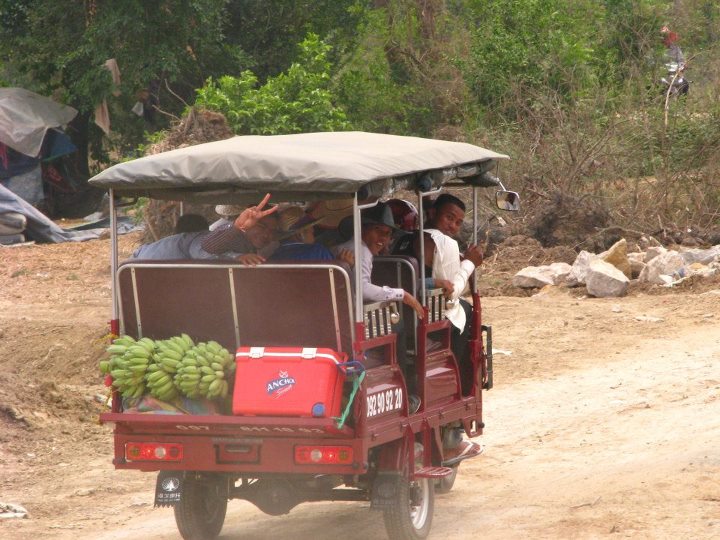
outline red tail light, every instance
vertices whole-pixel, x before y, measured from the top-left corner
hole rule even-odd
[[[353,451],[352,447],[346,446],[295,446],[295,462],[298,464],[352,464],[353,460]]]
[[[125,456],[128,461],[181,461],[183,457],[183,445],[175,443],[138,443],[132,442],[125,445]]]

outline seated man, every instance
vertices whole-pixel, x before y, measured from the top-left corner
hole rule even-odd
[[[364,300],[370,302],[389,301],[394,300],[401,301],[413,308],[419,318],[423,318],[424,314],[422,306],[413,295],[403,289],[384,286],[378,286],[371,283],[371,278],[373,263],[373,257],[380,254],[390,240],[394,226],[392,215],[388,207],[383,203],[378,203],[376,206],[363,210],[361,218],[361,247],[360,260],[362,291]],[[336,254],[343,250],[354,250],[354,241],[352,238],[334,247]]]
[[[454,304],[446,310],[446,316],[453,326],[451,337],[451,347],[458,363],[463,395],[468,395],[472,387],[473,366],[469,354],[469,343],[471,331],[472,306],[461,297],[468,287],[468,281],[474,270],[483,260],[483,253],[477,245],[469,245],[461,261],[458,243],[453,239],[459,232],[465,217],[465,204],[458,198],[448,194],[441,194],[435,201],[428,213],[429,217],[425,237],[425,266],[430,270],[435,287],[442,287]],[[445,450],[444,455],[445,459],[460,459],[465,455],[478,450],[476,444],[468,441],[462,441],[462,428],[446,430],[444,441]]]
[[[340,199],[322,200],[311,204],[306,212],[313,218],[321,220],[315,230],[315,241],[324,245],[330,248],[348,239],[343,237],[339,227],[340,222],[345,218],[349,217],[352,224],[353,198],[349,199]]]
[[[425,266],[429,269],[435,287],[443,288],[446,295],[455,303],[446,310],[446,316],[453,325],[452,348],[460,367],[463,394],[467,395],[472,385],[472,365],[468,356],[468,342],[470,338],[471,305],[460,297],[468,289],[468,281],[474,270],[483,260],[483,254],[479,247],[474,245],[469,246],[461,260],[457,241],[453,239],[460,231],[465,215],[465,204],[458,198],[448,194],[441,194],[435,201],[429,212],[429,218],[427,223],[425,243]]]
[[[376,285],[371,282],[373,263],[373,257],[382,253],[390,241],[394,225],[392,214],[388,206],[380,202],[376,206],[362,210],[361,221],[361,253],[356,254],[360,259],[358,266],[360,265],[363,300],[369,302],[392,301],[401,301],[412,308],[421,320],[424,316],[423,307],[413,295],[401,288],[394,288]],[[397,359],[404,371],[408,387],[410,412],[414,413],[419,409],[420,403],[415,387],[416,382],[406,363],[405,341],[402,326],[395,329],[398,336]],[[335,247],[336,252],[343,250],[353,250],[355,241],[351,238]]]

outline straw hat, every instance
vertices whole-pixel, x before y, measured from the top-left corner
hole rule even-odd
[[[337,199],[333,200],[322,200],[314,204],[308,212],[311,216],[317,219],[322,219],[324,227],[334,228],[337,227],[340,221],[345,217],[352,214],[353,208],[353,199]]]
[[[238,216],[245,208],[244,206],[236,205],[216,205],[215,210],[216,213],[224,217],[231,217]]]
[[[289,237],[317,224],[325,220],[322,218],[315,218],[304,211],[301,207],[295,206],[290,206],[280,212],[278,216],[279,220],[279,229],[281,232],[281,239]]]

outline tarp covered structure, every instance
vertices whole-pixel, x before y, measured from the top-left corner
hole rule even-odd
[[[46,133],[49,129],[66,125],[77,115],[77,110],[71,107],[57,103],[51,99],[21,88],[0,88],[0,142],[22,154],[36,158],[40,152]]]
[[[0,88],[0,216],[10,217],[6,221],[24,223],[24,228],[0,235],[0,245],[17,243],[26,240],[46,242],[80,241],[98,237],[103,231],[99,229],[83,231],[72,231],[61,228],[34,206],[44,201],[46,195],[43,184],[46,171],[41,168],[41,162],[57,173],[48,177],[60,182],[55,160],[52,165],[46,163],[73,152],[77,149],[61,129],[78,114],[74,108],[56,102],[51,99],[21,88]],[[25,218],[19,221],[15,218],[19,215]]]
[[[366,195],[380,193],[387,182],[415,182],[421,174],[434,186],[456,178],[478,185],[490,185],[482,175],[496,165],[494,161],[508,157],[468,143],[359,132],[324,132],[273,136],[240,136],[156,154],[112,166],[89,180],[90,185],[116,190],[119,195],[141,195],[155,198],[189,200],[197,202],[256,202],[265,192],[273,192],[273,201],[345,197],[364,189]]]
[[[103,229],[95,229],[79,231],[66,230],[60,227],[38,210],[10,190],[0,185],[0,214],[7,213],[17,213],[26,217],[25,234],[27,238],[38,242],[57,243],[71,241],[83,241],[97,238],[103,234]]]

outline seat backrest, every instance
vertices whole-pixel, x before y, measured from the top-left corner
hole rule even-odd
[[[387,286],[397,288],[403,288],[415,296],[418,286],[419,272],[417,259],[411,256],[395,255],[390,256],[377,256],[373,258],[373,269],[371,279],[372,283],[382,286]]]
[[[373,258],[373,269],[371,279],[372,283],[381,286],[387,286],[395,288],[402,288],[417,297],[419,274],[417,259],[411,256],[397,255],[390,256],[378,256]],[[414,351],[415,347],[417,330],[417,320],[411,307],[401,303],[400,312],[406,332],[406,343],[408,350]]]
[[[347,267],[342,263],[262,265],[251,267],[226,262],[206,261],[132,261],[121,265],[118,272],[121,324],[121,331],[135,337],[145,336],[155,339],[162,339],[185,332],[196,341],[216,340],[231,351],[241,345],[250,346],[326,347],[341,352],[351,352],[353,330],[350,287]]]

